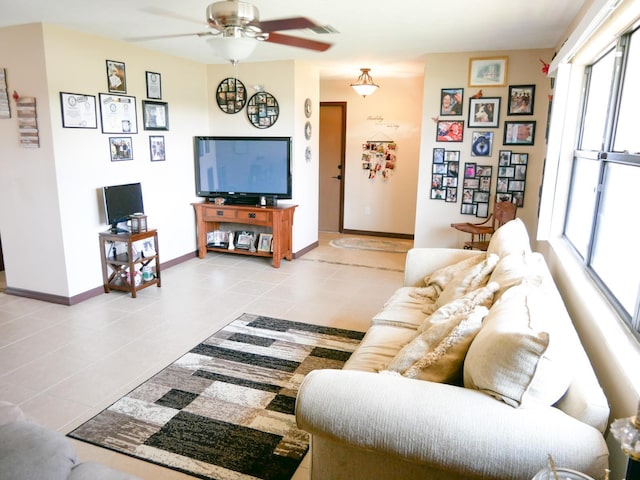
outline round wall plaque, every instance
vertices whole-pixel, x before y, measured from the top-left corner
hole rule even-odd
[[[308,162],[310,162],[312,158],[312,154],[311,147],[309,146],[307,146],[305,150],[305,160]]]
[[[258,92],[252,96],[249,100],[247,108],[247,115],[250,122],[257,128],[263,129],[271,127],[277,121],[279,114],[279,108],[278,103],[274,96],[267,92]]]
[[[305,116],[308,118],[310,118],[312,113],[312,105],[310,97],[305,100],[304,106]]]
[[[230,77],[221,81],[217,89],[216,100],[218,105],[222,111],[228,114],[234,114],[242,110],[246,103],[246,90],[244,84],[238,79]]]
[[[308,140],[311,138],[312,132],[312,127],[310,121],[306,121],[304,131],[305,139]]]

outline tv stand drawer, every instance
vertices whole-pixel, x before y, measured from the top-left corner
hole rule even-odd
[[[256,210],[254,211],[244,211],[238,212],[238,219],[242,221],[246,221],[248,223],[253,223],[257,222],[261,223],[266,222],[271,222],[271,212],[263,210]]]
[[[238,213],[236,210],[230,209],[210,208],[205,210],[203,217],[204,217],[204,221],[214,222],[218,222],[224,220],[234,220],[238,218]]]

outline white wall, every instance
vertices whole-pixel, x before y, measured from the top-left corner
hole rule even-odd
[[[539,187],[541,183],[546,148],[545,135],[550,87],[549,79],[541,72],[542,65],[540,59],[550,62],[553,50],[518,50],[514,51],[431,54],[426,56],[424,81],[423,126],[421,142],[415,232],[415,245],[422,247],[460,247],[464,241],[469,240],[469,235],[458,232],[450,227],[450,223],[459,222],[479,223],[486,219],[460,213],[462,192],[462,172],[465,161],[494,166],[491,188],[492,198],[488,212],[492,212],[495,193],[499,150],[510,150],[514,152],[530,154],[527,173],[524,206],[518,209],[517,214],[524,222],[532,239],[536,238]],[[430,195],[433,150],[436,147],[460,151],[460,168],[457,203],[448,203],[443,200],[431,200]],[[441,92],[442,88],[464,88],[463,116],[445,118],[465,120],[463,143],[452,143],[436,142],[436,123],[433,119],[439,117]],[[469,58],[508,56],[507,87],[468,87]],[[491,129],[479,128],[468,128],[469,98],[481,89],[483,97],[501,97],[499,127]],[[533,116],[507,116],[508,98],[508,85],[524,85],[536,85]],[[503,146],[503,129],[505,120],[516,121],[530,120],[537,122],[534,146]],[[471,157],[471,132],[480,130],[494,131],[494,139],[491,157]]]
[[[321,80],[321,102],[347,101],[346,155],[345,164],[344,229],[413,235],[415,222],[415,203],[417,188],[420,131],[422,127],[421,111],[423,83],[423,77],[403,78],[378,78],[372,69],[373,79],[380,87],[375,93],[364,98],[356,94],[349,85],[352,81],[338,80]],[[362,169],[362,144],[370,140],[393,140],[397,145],[397,156],[396,169],[386,181],[379,175],[370,180],[366,171]]]

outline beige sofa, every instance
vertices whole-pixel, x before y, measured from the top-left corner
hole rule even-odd
[[[342,370],[320,370],[309,373],[297,394],[296,415],[298,426],[311,434],[311,479],[521,479],[531,479],[537,471],[547,466],[550,454],[557,466],[578,470],[596,478],[603,478],[608,464],[608,452],[603,435],[609,420],[609,406],[541,254],[531,252],[525,227],[519,219],[507,223],[494,234],[487,252],[450,249],[413,248],[407,255],[404,286],[398,290],[375,317],[362,342]]]

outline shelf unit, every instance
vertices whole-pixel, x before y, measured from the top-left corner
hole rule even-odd
[[[288,260],[293,260],[292,245],[292,232],[293,218],[296,205],[269,207],[238,205],[218,205],[210,203],[194,203],[197,225],[198,256],[203,259],[208,251],[212,251],[273,258],[273,266],[279,269],[282,257]],[[251,251],[239,249],[229,250],[225,248],[212,247],[207,245],[207,233],[212,231],[219,230],[222,223],[226,223],[261,226],[270,229],[273,236],[273,243],[272,252]]]
[[[105,294],[113,290],[128,292],[135,299],[138,291],[153,285],[161,286],[161,276],[157,230],[153,229],[145,232],[135,233],[115,233],[110,230],[99,234],[103,279]],[[153,238],[154,248],[154,254],[146,257],[134,253],[133,243]],[[135,274],[145,266],[153,266],[153,278],[145,281],[142,276],[139,284],[135,285]],[[125,252],[117,253],[117,244],[125,244]],[[134,281],[129,281],[132,276]]]

